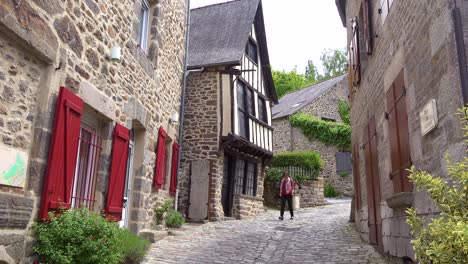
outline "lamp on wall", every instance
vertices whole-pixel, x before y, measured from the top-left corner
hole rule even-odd
[[[179,122],[179,113],[175,112],[177,113],[173,113],[169,119],[169,123],[176,124]]]
[[[119,62],[120,62],[121,58],[121,47],[117,45],[115,46],[114,46],[107,52],[106,57],[112,61]]]

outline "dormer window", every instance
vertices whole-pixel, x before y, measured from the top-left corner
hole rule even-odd
[[[139,26],[138,39],[140,48],[146,53],[147,52],[148,40],[148,35],[149,29],[148,31],[149,23],[149,5],[147,1],[148,0],[141,0],[141,4],[139,20],[140,24]]]
[[[255,42],[251,39],[250,38],[247,44],[245,53],[251,60],[257,64],[258,64],[258,57],[257,46]]]

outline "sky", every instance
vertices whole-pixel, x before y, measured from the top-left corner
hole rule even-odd
[[[342,25],[334,0],[262,0],[269,55],[271,66],[276,70],[281,70],[290,71],[296,67],[299,73],[304,73],[308,60],[312,60],[322,74],[323,72],[320,61],[320,54],[326,49],[344,49],[346,46],[346,30]],[[191,9],[192,8],[223,2],[227,2],[229,0],[190,0]]]

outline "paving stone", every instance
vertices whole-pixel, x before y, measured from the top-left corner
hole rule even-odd
[[[244,220],[215,222],[210,222],[200,226],[195,226],[152,244],[150,249],[142,264],[157,263],[335,263],[387,263],[386,259],[373,248],[361,240],[352,223],[348,223],[349,217],[350,201],[318,207],[298,210],[295,214],[295,220],[277,221],[279,212],[275,211],[269,211],[257,217]]]

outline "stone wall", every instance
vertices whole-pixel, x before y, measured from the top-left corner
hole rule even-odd
[[[300,207],[303,208],[317,206],[325,205],[326,203],[324,196],[324,182],[323,178],[320,178],[316,180],[307,180],[301,184],[301,188],[296,190],[296,193],[300,195]]]
[[[392,209],[388,207],[387,199],[393,195],[393,184],[389,177],[391,165],[388,123],[385,118],[386,104],[385,94],[402,68],[405,76],[406,102],[408,115],[411,161],[416,168],[424,170],[444,178],[447,177],[445,154],[450,154],[453,161],[460,160],[465,154],[466,148],[463,144],[463,134],[458,117],[454,113],[463,105],[460,82],[460,74],[456,48],[454,26],[452,15],[453,1],[394,1],[386,20],[382,22],[382,17],[378,13],[378,1],[372,1],[372,29],[379,37],[374,39],[373,53],[366,60],[359,88],[355,89],[354,98],[351,102],[352,143],[362,145],[363,133],[370,117],[374,116],[376,121],[378,168],[380,180],[381,201],[377,210],[381,211],[383,235],[383,251],[397,257],[409,256],[413,259],[414,253],[410,244],[409,228],[404,222],[404,208]],[[359,147],[359,160],[357,160],[360,171],[359,175],[361,191],[362,207],[357,211],[356,220],[362,237],[368,241],[368,205],[364,152]],[[436,129],[425,136],[421,134],[419,112],[430,99],[436,99],[439,123]],[[427,193],[414,190],[411,197],[419,215],[424,216],[428,219],[437,215],[439,211],[428,197]],[[346,1],[346,18],[352,18],[358,14],[360,1]],[[348,44],[351,38],[351,23],[347,20]]]
[[[274,153],[279,153],[289,151],[316,151],[320,154],[321,158],[324,163],[320,176],[324,179],[326,183],[331,183],[340,195],[351,196],[353,192],[352,175],[348,175],[343,177],[336,173],[336,162],[335,153],[340,151],[336,146],[328,145],[316,140],[309,140],[302,132],[300,128],[296,127],[290,127],[288,117],[284,117],[272,120],[274,130]],[[326,91],[311,103],[300,110],[300,111],[314,116],[318,118],[325,117],[334,119],[338,122],[342,122],[338,110],[338,103],[340,99],[347,102],[347,78],[345,77],[333,87]]]
[[[138,140],[135,150],[139,162],[134,164],[133,189],[131,200],[129,228],[135,232],[151,226],[153,205],[158,201],[169,198],[168,190],[169,180],[162,190],[153,190],[151,186],[154,173],[155,147],[159,127],[163,126],[172,141],[177,140],[178,126],[169,125],[168,120],[172,114],[179,111],[184,62],[186,4],[184,0],[151,2],[151,26],[148,51],[142,51],[138,46],[137,34],[140,1],[110,1],[78,0],[46,1],[1,1],[0,6],[0,102],[0,148],[25,152],[27,156],[26,182],[20,187],[0,186],[0,207],[5,208],[0,215],[0,219],[6,219],[5,224],[0,223],[0,244],[16,262],[31,263],[30,237],[26,236],[30,225],[37,217],[47,161],[58,90],[62,84],[84,100],[86,109],[95,114],[100,123],[99,128],[103,141],[96,193],[97,205],[94,210],[100,212],[105,202],[111,145],[111,130],[116,122],[135,129]],[[122,48],[121,62],[109,61],[105,53],[115,44]]]
[[[255,216],[265,212],[263,204],[263,198],[250,196],[239,194],[234,194],[234,202],[232,216],[238,219],[243,219]]]

